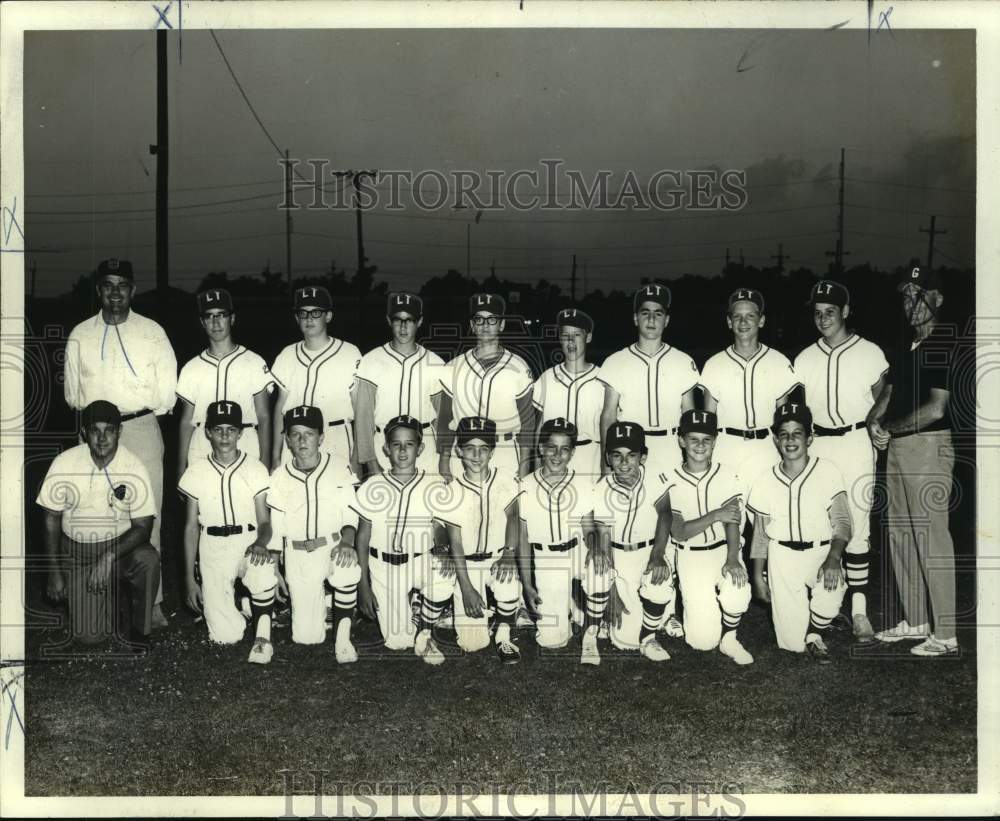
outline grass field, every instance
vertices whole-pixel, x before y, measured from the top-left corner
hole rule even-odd
[[[265,668],[245,663],[250,639],[232,648],[211,645],[205,628],[181,608],[146,659],[132,659],[106,654],[55,661],[40,660],[45,645],[59,642],[60,628],[29,631],[26,689],[27,726],[25,783],[27,795],[281,795],[286,787],[281,770],[293,770],[303,793],[311,783],[308,770],[327,770],[329,782],[395,784],[402,795],[423,784],[477,784],[480,792],[547,792],[552,778],[593,790],[599,784],[632,784],[641,792],[664,782],[736,784],[742,793],[930,793],[971,792],[976,790],[976,662],[973,631],[959,631],[964,653],[957,659],[916,659],[905,644],[853,652],[849,633],[832,634],[833,664],[823,667],[776,647],[766,611],[754,605],[745,618],[741,636],[757,663],[742,669],[717,653],[699,653],[674,640],[664,640],[674,659],[656,666],[635,654],[617,654],[603,641],[600,668],[581,668],[574,645],[567,656],[540,655],[530,636],[521,636],[522,663],[503,668],[491,651],[464,656],[442,636],[447,663],[432,669],[411,655],[386,653],[375,643],[376,626],[362,621],[355,630],[363,657],[358,664],[340,669],[333,660],[332,641],[321,647],[292,646],[288,628],[275,631],[275,661]],[[168,595],[166,612],[178,608]]]

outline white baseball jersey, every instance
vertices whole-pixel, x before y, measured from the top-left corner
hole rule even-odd
[[[671,509],[682,517],[685,522],[693,521],[722,506],[742,493],[740,482],[734,474],[718,463],[712,463],[706,471],[700,475],[689,472],[682,464],[660,477],[664,484],[664,493],[669,493]],[[705,546],[726,540],[725,525],[721,523],[714,523],[709,527],[686,540],[684,544],[688,546]]]
[[[452,419],[449,426],[453,431],[462,417],[479,416],[491,419],[496,424],[498,435],[520,432],[520,418],[516,402],[531,391],[533,380],[531,369],[521,357],[508,350],[503,350],[497,360],[488,367],[484,367],[473,350],[469,350],[449,361],[442,372],[441,387],[452,400]]]
[[[193,406],[192,425],[199,427],[204,425],[208,406],[212,402],[227,400],[240,404],[244,425],[257,425],[254,396],[274,384],[274,380],[263,358],[239,344],[233,351],[220,359],[212,358],[207,349],[187,362],[181,370],[176,389],[176,395]]]
[[[799,383],[790,361],[783,354],[761,343],[758,350],[749,360],[739,356],[732,345],[708,359],[701,373],[700,383],[718,403],[716,411],[720,426],[744,430],[767,428],[771,424],[777,400]]]
[[[179,492],[198,502],[198,521],[203,528],[223,526],[240,525],[244,527],[244,535],[249,532],[246,525],[257,525],[255,499],[259,494],[268,490],[270,479],[266,467],[258,460],[242,452],[230,465],[224,466],[217,462],[213,454],[204,459],[198,459],[191,463],[182,475],[178,485]]]
[[[280,466],[271,474],[267,502],[272,511],[272,534],[271,549],[277,550],[282,547],[282,538],[287,540],[287,549],[292,550],[292,541],[302,541],[325,537],[330,548],[340,541],[340,530],[346,526],[357,527],[358,522],[355,510],[355,493],[352,485],[344,483],[343,474],[331,465],[331,456],[321,452],[319,465],[310,472],[301,471],[291,463]]]
[[[674,429],[678,423],[681,412],[681,397],[698,384],[698,372],[692,357],[663,342],[659,351],[651,355],[643,354],[635,344],[610,355],[601,366],[602,379],[619,394],[618,419],[639,422],[647,432]]]
[[[350,393],[361,357],[360,350],[350,342],[331,338],[326,347],[318,352],[307,351],[303,342],[288,345],[280,352],[271,369],[272,375],[279,386],[290,394],[285,404],[286,409],[300,405],[310,405],[321,409],[325,425],[342,420],[349,421],[353,419],[353,409]]]
[[[402,482],[389,472],[374,475],[359,487],[352,508],[356,514],[371,524],[370,547],[384,553],[405,553],[409,555],[418,555],[428,552],[434,545],[433,520],[438,520],[448,524],[459,525],[456,521],[459,493],[438,477],[419,469],[408,481]]]
[[[496,552],[506,545],[506,532],[507,514],[510,508],[518,499],[520,492],[519,482],[512,476],[495,468],[490,468],[487,478],[479,485],[465,477],[464,472],[457,475],[453,482],[460,494],[456,507],[455,522],[461,529],[462,546],[465,554],[486,553]]]
[[[562,544],[573,538],[579,538],[578,547],[583,541],[582,518],[594,510],[593,477],[580,475],[570,468],[563,476],[550,483],[538,469],[522,480],[519,501],[519,516],[526,523],[529,542],[543,545]]]
[[[794,479],[789,479],[781,469],[780,463],[763,472],[752,483],[747,505],[755,513],[762,513],[770,517],[766,530],[768,538],[777,541],[819,541],[831,539],[832,528],[829,513],[834,497],[845,492],[843,477],[832,462],[810,455],[806,468]]]
[[[612,541],[622,544],[634,544],[653,540],[658,516],[655,505],[662,492],[651,486],[645,468],[640,468],[639,480],[631,488],[622,483],[611,473],[601,478],[593,488],[594,520],[612,529]]]
[[[600,441],[600,419],[604,403],[604,383],[601,378],[601,369],[594,364],[582,373],[571,373],[560,363],[546,370],[533,385],[533,404],[540,414],[541,422],[560,417],[572,422],[577,427],[579,440]]]
[[[111,461],[103,468],[96,467],[87,444],[83,443],[60,453],[51,464],[36,499],[37,504],[48,510],[61,513],[61,526],[63,534],[72,540],[83,543],[98,543],[121,535],[131,528],[133,519],[157,515],[151,484],[146,469],[136,456],[120,445]]]
[[[890,367],[883,352],[878,346],[856,334],[852,335],[834,349],[822,338],[802,351],[795,359],[795,373],[805,386],[805,397],[816,424],[829,428],[843,427],[865,420],[874,402],[870,389]]]
[[[393,348],[391,344],[386,343],[366,353],[361,359],[357,369],[357,379],[371,385],[375,392],[374,422],[378,428],[384,429],[389,420],[401,415],[409,415],[423,423],[433,422],[437,415],[430,398],[440,392],[443,361],[437,354],[419,345],[414,353],[404,357]]]

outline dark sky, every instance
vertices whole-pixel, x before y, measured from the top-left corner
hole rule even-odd
[[[940,264],[974,264],[975,151],[975,33],[901,30],[867,36],[866,31],[491,30],[220,31],[221,46],[268,132],[296,158],[328,158],[331,168],[539,171],[542,158],[556,158],[588,177],[603,168],[614,172],[608,188],[617,191],[629,169],[643,182],[660,169],[738,169],[747,172],[748,202],[741,211],[489,211],[471,230],[471,274],[482,278],[495,263],[498,275],[530,281],[543,276],[566,286],[574,252],[588,288],[635,285],[642,276],[715,275],[723,265],[726,248],[757,266],[768,265],[782,241],[789,265],[823,270],[835,241],[839,149],[846,146],[846,262],[891,267],[925,253],[929,215],[938,214]],[[29,266],[37,264],[37,295],[55,295],[109,255],[132,258],[141,290],[154,285],[155,95],[155,36],[151,31],[28,32],[25,42],[25,228]],[[275,150],[245,104],[209,32],[189,30],[169,37],[171,285],[191,289],[210,270],[257,274],[265,263],[284,269],[284,213],[277,209],[283,179]],[[364,222],[367,254],[392,287],[412,287],[450,267],[465,270],[468,211],[415,209],[404,192],[405,211],[371,211]],[[334,260],[351,272],[356,265],[354,211],[297,211],[292,265],[297,273],[320,273]]]

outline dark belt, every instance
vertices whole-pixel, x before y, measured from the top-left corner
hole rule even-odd
[[[328,542],[325,536],[312,539],[308,539],[299,541],[291,540],[291,545],[293,549],[302,550],[314,550],[326,546]]]
[[[569,550],[576,546],[578,541],[576,537],[575,537],[568,541],[560,544],[543,545],[540,543],[530,543],[531,548],[538,551],[547,550],[554,552],[564,552]]]
[[[348,420],[340,419],[342,420],[331,421],[327,423],[327,427],[333,427],[345,424]]]
[[[861,421],[854,424],[841,427],[832,428],[828,428],[818,425],[813,426],[815,435],[820,436],[841,436],[849,432],[866,427],[866,421]]]
[[[687,545],[676,543],[676,547],[680,549],[686,549],[690,551],[702,551],[715,549],[726,544],[726,540],[721,540],[713,544],[705,545]]]
[[[259,425],[255,424],[246,423],[240,427],[244,429],[252,428],[257,431]],[[195,422],[194,427],[198,428],[202,427],[202,422]]]
[[[810,541],[778,541],[777,543],[782,546],[795,550],[801,551],[810,549],[817,546],[823,546],[831,544],[829,539],[818,542]]]
[[[758,440],[766,438],[770,434],[770,430],[766,428],[760,429],[745,430],[726,427],[722,430],[729,435],[740,437],[746,440]]]
[[[578,447],[588,445],[593,443],[594,440],[588,439],[577,440],[576,445]]]
[[[612,548],[623,550],[625,552],[630,552],[642,549],[653,544],[654,540],[653,539],[635,543],[620,543],[613,541],[611,543]]]
[[[225,537],[233,535],[238,535],[244,533],[244,526],[240,525],[228,525],[224,526],[209,526],[205,528],[206,535],[217,536]],[[256,529],[254,525],[250,524],[245,527],[248,532],[254,532]]]
[[[123,423],[144,416],[153,412],[150,408],[146,408],[132,413],[122,414],[119,420]]]
[[[665,436],[674,434],[678,431],[676,427],[675,428],[660,430],[646,430],[645,433],[646,436]]]
[[[470,561],[477,562],[486,560],[490,558],[494,555],[493,552],[485,552],[479,553],[469,554],[465,556],[466,561]]]
[[[432,426],[433,422],[420,423],[422,424],[420,426],[422,430],[425,430]],[[381,427],[376,425],[375,430],[377,433],[381,433],[383,430]]]
[[[378,558],[385,563],[392,565],[401,565],[406,563],[410,560],[411,555],[406,553],[381,553],[374,548],[369,548],[369,553],[371,557]],[[423,554],[413,554],[411,558],[415,559]]]

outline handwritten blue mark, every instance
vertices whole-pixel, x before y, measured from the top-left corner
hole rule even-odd
[[[21,239],[21,248],[10,248],[4,247],[0,250],[6,252],[23,253],[24,237],[23,232],[18,222],[16,214],[17,206],[17,201],[14,197],[13,204],[13,208],[3,207],[2,212],[3,246],[9,245],[12,232],[16,228],[17,232]]]
[[[887,10],[879,13],[879,21],[877,31],[881,31],[884,28],[892,33],[891,26],[889,22],[889,18],[893,10],[891,5]]]
[[[165,9],[161,9],[155,4],[151,4],[152,8],[157,12],[158,18],[153,27],[155,29],[160,28],[161,21],[168,29],[173,29],[174,27],[167,18],[167,15],[170,11],[173,4],[173,0],[170,0]]]
[[[3,682],[3,693],[10,702],[10,713],[8,717],[5,733],[4,748],[9,749],[10,738],[15,718],[23,736],[25,731],[24,725],[19,713],[17,701],[17,696],[19,692],[18,682],[23,676],[23,670],[15,672],[10,681]],[[21,663],[5,662],[3,666],[20,666]]]

